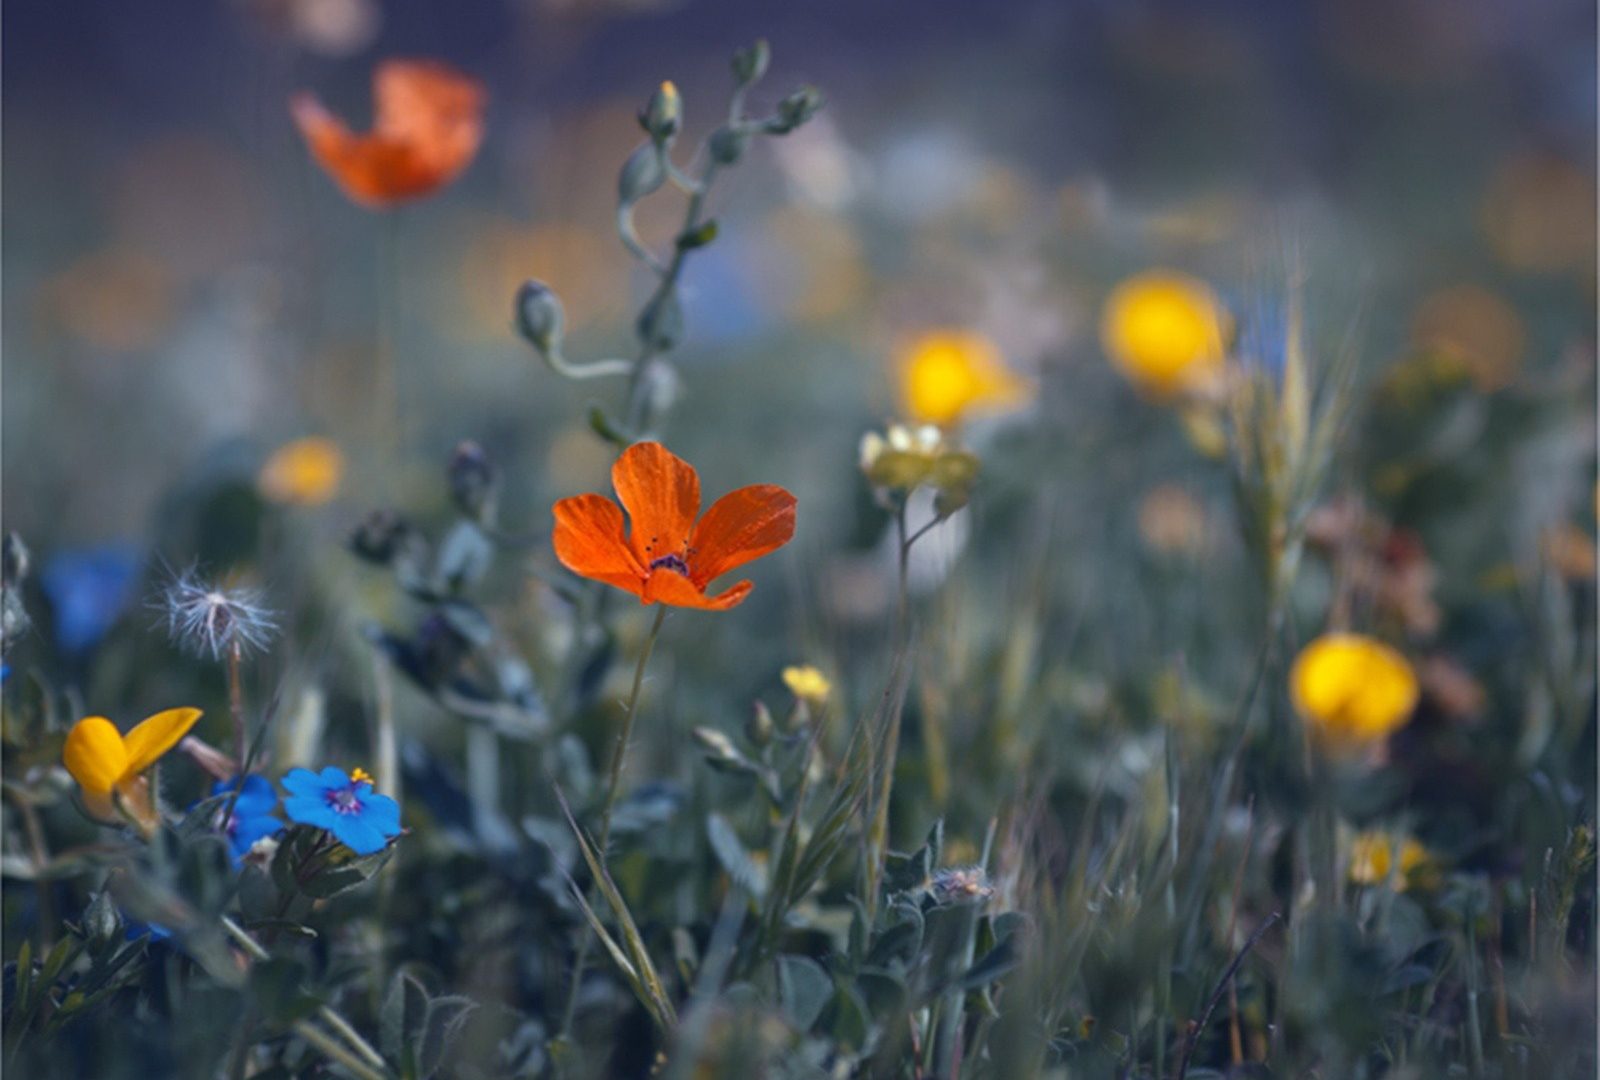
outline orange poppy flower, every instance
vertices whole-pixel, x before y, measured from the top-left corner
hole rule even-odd
[[[485,95],[481,83],[441,63],[417,60],[389,60],[378,66],[373,79],[374,121],[370,134],[356,135],[309,93],[296,94],[291,101],[291,113],[315,158],[354,202],[379,209],[426,196],[454,180],[471,163],[482,139]]]
[[[768,484],[740,488],[718,499],[696,523],[700,507],[699,477],[694,468],[654,441],[629,446],[612,467],[613,486],[632,523],[625,532],[622,508],[603,495],[589,494],[559,500],[555,505],[553,543],[559,561],[573,573],[609,584],[638,596],[643,604],[660,603],[683,607],[725,610],[743,601],[753,586],[747,579],[712,597],[706,589],[715,578],[783,546],[794,536],[796,499],[782,487]]]

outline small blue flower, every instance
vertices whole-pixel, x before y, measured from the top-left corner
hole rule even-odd
[[[49,560],[41,572],[40,581],[51,605],[56,642],[63,651],[76,656],[87,652],[101,641],[133,599],[140,569],[140,556],[136,549],[127,544],[111,544],[87,549],[62,551]]]
[[[172,931],[160,924],[140,922],[136,920],[128,919],[125,925],[124,939],[130,942],[149,935],[152,942],[164,942],[172,939]]]
[[[284,801],[285,813],[295,822],[325,829],[358,855],[372,854],[384,849],[389,839],[401,833],[399,805],[394,799],[374,792],[369,778],[358,768],[352,777],[336,767],[328,766],[318,774],[303,768],[292,769],[282,778],[282,785],[290,794]]]
[[[283,828],[283,822],[273,814],[278,804],[277,792],[265,777],[253,774],[245,777],[241,788],[239,779],[215,782],[211,790],[211,796],[226,795],[238,788],[240,792],[233,805],[233,811],[223,829],[227,836],[235,866],[258,840],[275,834]]]

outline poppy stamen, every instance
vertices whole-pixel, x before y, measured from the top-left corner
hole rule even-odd
[[[649,565],[649,570],[653,572],[659,569],[669,569],[685,577],[689,576],[688,566],[684,558],[676,554],[669,554],[653,560]]]

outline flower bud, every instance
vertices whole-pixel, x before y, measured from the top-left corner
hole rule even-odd
[[[497,471],[480,444],[467,439],[458,445],[452,455],[448,472],[450,488],[453,500],[463,513],[476,520],[483,521],[493,516],[498,486]]]
[[[741,87],[750,85],[763,77],[768,68],[770,60],[770,49],[766,39],[759,39],[750,47],[737,49],[733,55],[731,65],[735,79]]]
[[[0,548],[0,562],[3,566],[3,580],[6,585],[17,586],[27,576],[30,561],[28,549],[18,533],[8,531]]]
[[[349,546],[352,552],[366,561],[381,565],[389,564],[408,547],[421,543],[421,537],[409,521],[392,511],[378,510],[368,515],[350,537]]]
[[[652,139],[661,142],[671,139],[679,132],[682,122],[682,103],[678,90],[671,81],[664,81],[650,98],[645,109],[639,116],[639,122]]]
[[[746,721],[745,733],[750,742],[757,747],[766,746],[772,739],[775,729],[773,717],[763,702],[757,701]]]
[[[661,158],[661,151],[653,144],[645,144],[637,148],[626,161],[619,176],[618,187],[619,203],[624,207],[630,206],[660,188],[665,181],[666,175]]]
[[[768,124],[767,129],[771,134],[787,134],[802,125],[814,116],[822,107],[823,99],[819,91],[810,86],[803,86],[787,96],[778,104],[776,119]]]
[[[82,927],[91,944],[98,948],[103,949],[112,943],[120,941],[124,921],[106,890],[97,894],[84,911]]]
[[[730,127],[724,126],[713,132],[708,142],[708,151],[713,161],[720,165],[731,165],[737,163],[743,155],[749,140],[748,134]]]
[[[519,288],[516,298],[516,319],[518,331],[542,355],[559,354],[564,332],[564,313],[559,299],[551,289],[541,282],[529,279]]]

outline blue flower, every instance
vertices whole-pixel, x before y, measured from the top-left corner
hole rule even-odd
[[[146,936],[150,938],[152,942],[165,942],[171,939],[173,935],[171,930],[159,924],[140,922],[136,920],[128,919],[125,926],[124,939],[128,941],[134,941]]]
[[[277,792],[266,778],[252,774],[244,778],[241,788],[239,779],[215,782],[211,790],[212,797],[229,794],[237,788],[240,792],[233,805],[233,811],[223,829],[228,838],[232,856],[236,865],[250,850],[256,841],[275,834],[283,828],[283,822],[273,814],[278,802]]]
[[[337,767],[328,766],[318,774],[303,768],[292,769],[282,778],[282,785],[290,794],[284,801],[285,812],[295,822],[325,829],[359,856],[383,850],[389,839],[401,833],[399,805],[394,799],[374,792],[369,778],[358,768],[352,777]]]
[[[56,643],[65,653],[82,655],[99,643],[133,599],[140,567],[138,551],[127,544],[111,544],[87,549],[63,551],[55,555],[42,570],[40,580],[52,608]]]

